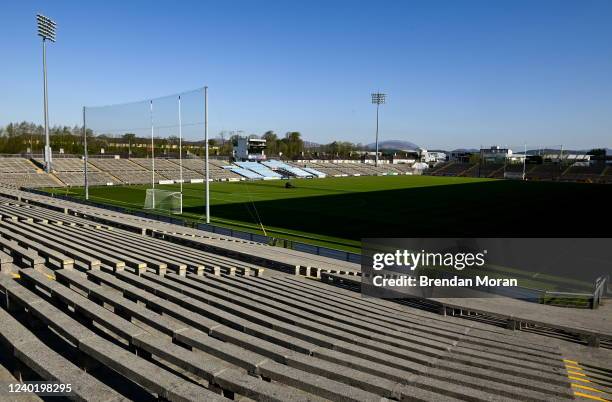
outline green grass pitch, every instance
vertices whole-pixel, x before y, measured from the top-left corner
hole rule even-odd
[[[290,180],[296,188],[285,188],[286,180],[211,183],[211,223],[241,230],[262,233],[261,223],[269,236],[289,239],[358,252],[361,238],[369,237],[477,236],[481,237],[498,236],[572,236],[597,236],[609,233],[612,213],[611,203],[612,185],[545,182],[530,182],[453,177],[409,176],[381,176]],[[90,200],[135,209],[142,209],[147,185],[90,187]],[[204,211],[204,184],[184,184],[184,218],[202,222]],[[77,197],[83,197],[83,188],[48,190]],[[164,185],[157,188],[178,191],[179,185]]]

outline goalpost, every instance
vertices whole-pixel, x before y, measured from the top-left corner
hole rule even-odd
[[[146,190],[146,195],[144,205],[144,209],[157,210],[174,214],[182,214],[182,192],[171,191],[151,188]]]

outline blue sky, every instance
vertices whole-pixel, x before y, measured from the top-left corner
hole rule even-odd
[[[562,145],[570,149],[612,145],[612,0],[386,1],[163,1],[0,1],[2,20],[0,27],[0,126],[11,121],[42,121],[41,45],[35,33],[35,13],[42,12],[58,22],[58,42],[48,49],[50,124],[81,124],[81,106],[112,104],[162,96],[208,84],[210,91],[210,128],[213,135],[222,130],[243,130],[248,133],[300,131],[307,140],[326,143],[334,139],[367,143],[374,138],[375,111],[368,94],[377,89],[388,93],[388,104],[381,109],[381,139],[405,139],[430,148],[476,147],[491,144],[547,146]]]

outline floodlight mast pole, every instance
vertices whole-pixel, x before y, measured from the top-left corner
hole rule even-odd
[[[48,93],[47,78],[46,55],[46,42],[44,37],[42,41],[43,51],[43,74],[44,96],[44,112],[45,146],[45,170],[47,173],[51,173],[51,161],[50,142],[48,120]]]
[[[204,88],[204,106],[205,110],[204,121],[205,147],[205,184],[206,224],[210,223],[210,205],[209,186],[210,188],[209,179],[209,157],[208,134],[208,88],[206,85]]]
[[[375,145],[376,143],[375,156],[375,166],[378,167],[379,161],[379,108],[380,104],[384,104],[386,101],[386,94],[378,92],[371,94],[373,104],[376,104],[376,138]]]
[[[376,119],[376,139],[375,144],[376,142],[375,150],[376,154],[375,155],[375,166],[378,167],[379,157],[379,108],[380,104],[377,102],[376,106],[377,110]]]
[[[52,170],[51,165],[52,153],[50,145],[48,114],[48,94],[47,77],[46,54],[46,41],[49,40],[55,43],[55,37],[56,23],[47,17],[37,13],[36,19],[37,17],[38,36],[42,36],[43,64],[43,75],[44,109],[45,147],[44,154],[45,166],[45,170],[48,174]]]

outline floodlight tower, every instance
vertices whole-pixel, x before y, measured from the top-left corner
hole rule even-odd
[[[372,104],[376,104],[376,112],[377,110],[376,119],[376,143],[375,166],[378,167],[379,157],[378,155],[379,151],[379,106],[386,103],[386,94],[378,92],[376,93],[372,93],[371,96],[372,100]]]
[[[38,36],[42,36],[43,60],[43,70],[44,92],[44,114],[45,136],[45,149],[44,153],[45,169],[47,173],[51,173],[51,163],[52,155],[49,136],[48,115],[47,75],[46,60],[46,41],[49,40],[55,43],[56,23],[47,17],[37,13]]]

